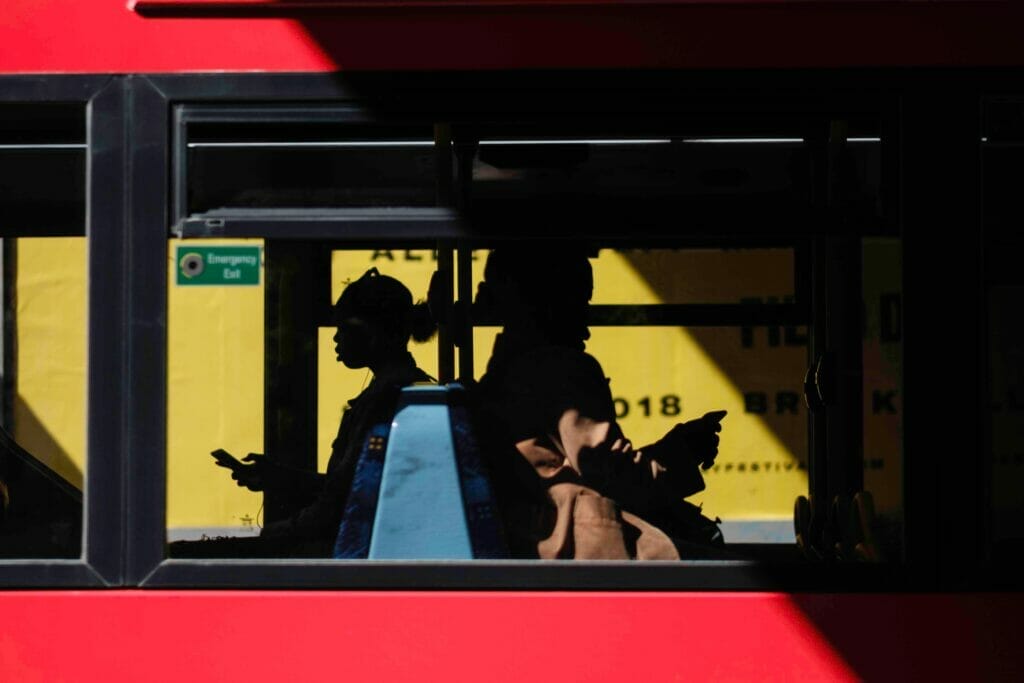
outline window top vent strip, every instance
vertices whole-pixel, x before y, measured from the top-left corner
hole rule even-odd
[[[264,141],[242,142],[190,142],[186,145],[191,149],[208,148],[368,148],[391,147],[432,147],[435,143],[431,140],[371,140],[367,141]],[[667,138],[647,139],[506,139],[480,140],[480,146],[575,145],[654,145],[671,144],[674,140]],[[804,144],[805,138],[682,138],[678,140],[685,144]],[[85,145],[55,145],[0,145],[0,149],[19,148],[61,148],[71,149],[85,148]],[[848,138],[849,143],[880,143],[882,138],[872,137]]]
[[[380,141],[290,141],[258,142],[189,142],[187,146],[191,149],[196,148],[343,148],[418,147],[433,147],[435,143],[431,140],[412,140],[406,141],[388,140]]]
[[[28,143],[24,144],[18,143],[0,143],[0,151],[32,151],[55,150],[83,150],[87,149],[87,145],[83,143]]]

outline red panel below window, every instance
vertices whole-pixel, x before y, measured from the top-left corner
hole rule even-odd
[[[41,681],[304,681],[563,681],[784,680],[1020,680],[1024,672],[1024,643],[1014,624],[1024,606],[1022,595],[796,595],[753,593],[514,593],[101,591],[91,592],[0,592],[0,673],[5,681]]]

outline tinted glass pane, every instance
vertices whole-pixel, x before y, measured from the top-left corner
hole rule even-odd
[[[81,104],[1,104],[0,109],[0,237],[3,320],[0,329],[0,428],[0,558],[79,557],[81,548],[82,496],[85,475],[86,365],[86,247],[84,237],[32,237],[46,235],[83,235],[85,231],[85,110]]]
[[[671,137],[532,137],[510,136],[482,140],[473,161],[473,194],[477,200],[506,199],[522,197],[653,198],[723,194],[792,192],[800,175],[794,165],[799,163],[802,139],[780,138],[769,142],[718,140]]]
[[[357,126],[276,126],[234,125],[225,127],[195,125],[189,128],[187,172],[188,176],[188,212],[193,213],[222,208],[282,208],[428,206],[435,204],[436,184],[435,157],[432,129],[428,126],[397,129],[369,129]]]
[[[356,360],[353,369],[342,364],[337,355],[331,303],[343,289],[375,266],[381,276],[397,277],[423,297],[436,264],[431,251],[399,250],[331,251],[329,245],[301,246],[256,240],[216,241],[171,241],[172,260],[169,265],[168,540],[172,542],[216,539],[220,542],[171,545],[172,556],[251,557],[331,557],[347,488],[329,501],[337,516],[326,536],[313,535],[307,522],[324,483],[324,474],[339,464],[332,446],[350,401],[374,385],[372,372]],[[220,468],[209,453],[220,448],[240,459],[250,453],[269,454],[280,467],[266,483],[249,490],[233,482],[230,469]],[[437,343],[409,344],[416,365],[436,376]],[[269,538],[264,531],[296,522],[302,530]],[[341,441],[359,450],[367,434],[360,428]],[[325,267],[321,274],[309,262],[322,256]],[[387,405],[389,423],[395,405]],[[251,255],[253,274],[244,260]]]
[[[793,302],[796,296],[794,250],[790,248],[769,249],[602,249],[593,261],[595,276],[593,304],[703,304],[782,303]]]
[[[85,208],[85,160],[86,154],[84,108],[80,105],[0,105],[0,204],[3,208],[3,234],[68,235],[84,234]]]
[[[770,345],[765,329],[656,327],[592,328],[586,351],[598,360],[609,380],[618,420],[625,434],[637,448],[656,442],[678,423],[691,420],[715,410],[728,410],[728,415],[723,419],[719,455],[713,467],[704,473],[707,489],[687,499],[702,506],[705,516],[721,518],[726,543],[793,543],[792,509],[795,498],[807,492],[807,412],[802,397],[802,379],[807,356],[805,331],[790,336],[786,344]],[[476,332],[478,372],[483,372],[497,329],[483,327]]]
[[[81,549],[82,493],[85,475],[86,363],[86,254],[84,238],[10,238],[2,240],[4,317],[3,334],[2,431],[0,435],[0,558],[78,557]]]
[[[177,255],[202,254],[208,262],[210,253],[230,255],[232,249],[262,249],[262,240],[221,242],[174,241],[170,242],[168,321],[168,488],[167,521],[170,539],[228,535],[256,535],[261,517],[261,497],[236,486],[225,471],[215,467],[208,453],[221,447],[239,456],[263,450],[264,418],[264,284],[262,266],[258,266],[259,283],[238,285],[226,279],[200,286],[180,277],[185,268]],[[214,269],[220,265],[206,263],[204,268]]]

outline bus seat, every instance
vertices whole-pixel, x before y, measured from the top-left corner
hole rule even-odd
[[[367,437],[359,461],[337,539],[334,557],[350,559],[447,559],[497,558],[507,556],[490,484],[466,406],[466,389],[455,384],[448,386],[416,386],[403,389],[393,423],[376,426]]]
[[[384,422],[373,426],[363,444],[336,541],[333,556],[339,559],[364,559],[368,557],[370,542],[377,505],[386,447],[391,428],[391,422]]]

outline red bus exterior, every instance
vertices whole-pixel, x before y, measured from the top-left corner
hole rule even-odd
[[[1024,12],[1013,2],[817,1],[703,2],[619,2],[600,0],[581,2],[443,2],[305,2],[251,2],[167,0],[135,3],[136,12],[123,0],[92,0],[85,2],[14,0],[5,4],[0,67],[3,73],[167,73],[219,71],[310,72],[365,70],[445,70],[591,68],[625,68],[746,69],[1021,65],[1024,55],[1016,30]]]
[[[429,591],[419,591],[158,590],[117,587],[97,590],[0,590],[0,678],[12,681],[101,680],[322,680],[342,678],[385,680],[771,680],[940,679],[1019,680],[1024,674],[1024,649],[1017,624],[1024,600],[1016,593],[929,594],[736,592],[562,592]],[[597,69],[765,70],[873,68],[893,71],[911,67],[1014,68],[1024,66],[1023,9],[1013,2],[815,1],[602,1],[326,2],[58,0],[7,0],[0,11],[0,75],[239,73]]]
[[[500,593],[217,591],[8,592],[0,595],[5,623],[0,648],[0,668],[7,677],[28,683],[38,681],[335,680],[339,677],[380,680],[473,681],[571,680],[618,681],[628,677],[646,680],[1018,680],[1022,671],[1019,632],[1013,626],[1024,603],[1020,595],[792,595],[773,593]]]

